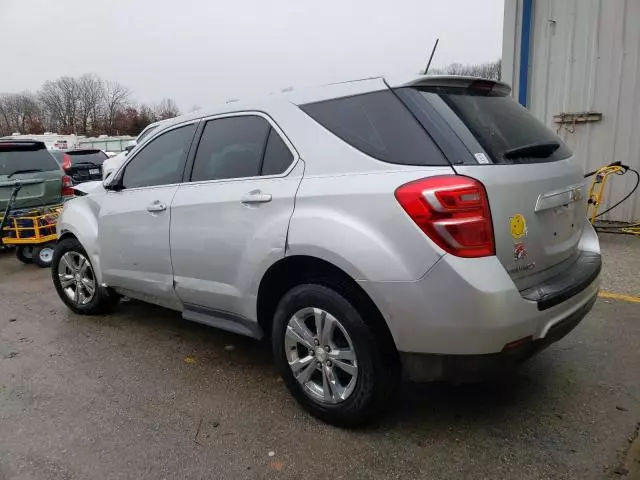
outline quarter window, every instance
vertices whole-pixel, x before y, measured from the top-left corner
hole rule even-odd
[[[347,143],[364,153],[379,160],[390,163],[409,165],[449,165],[428,135],[408,110],[390,90],[381,91],[302,105],[300,108],[320,124]]]
[[[271,128],[267,142],[263,161],[261,175],[277,175],[286,171],[293,161],[293,155],[280,136],[273,128]]]

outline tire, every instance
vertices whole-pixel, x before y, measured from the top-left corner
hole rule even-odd
[[[55,243],[46,243],[48,244],[41,245],[34,247],[32,255],[33,261],[36,265],[42,268],[48,268],[51,266],[55,249]]]
[[[33,246],[19,246],[16,250],[16,258],[21,262],[25,264],[30,264],[33,260]]]
[[[330,424],[341,427],[352,427],[366,423],[377,417],[389,404],[397,390],[397,363],[391,359],[386,358],[384,344],[374,333],[374,329],[365,320],[353,302],[331,287],[317,284],[304,284],[295,287],[285,294],[279,304],[274,317],[272,336],[272,344],[276,363],[285,384],[298,403],[314,416]],[[323,339],[315,350],[296,341],[294,336],[289,328],[293,325],[299,333],[298,326],[290,323],[295,315],[299,319],[304,317],[311,311],[304,321],[307,330],[305,339],[309,340],[309,332],[315,339],[319,337],[315,323],[319,313],[322,325],[334,324],[334,345],[321,345],[327,342]],[[350,371],[357,365],[357,373],[351,376],[338,367],[338,347],[341,352],[355,350],[355,361],[344,360]],[[310,380],[303,384],[294,377],[290,361],[302,366],[310,356],[317,372],[311,372],[312,366],[302,367],[298,372],[299,378],[306,378],[311,375]],[[325,369],[332,372],[336,386],[325,390]],[[334,394],[339,398],[328,398],[327,390]],[[322,380],[322,393],[318,393],[318,387]],[[354,377],[355,387],[350,382]],[[326,355],[322,354],[323,349],[327,351]]]
[[[74,238],[66,238],[58,243],[54,251],[51,267],[52,278],[56,290],[62,301],[75,313],[86,315],[95,315],[110,312],[117,305],[119,297],[115,292],[98,284],[88,255],[78,240]],[[93,287],[93,294],[91,294],[90,283]],[[63,285],[63,281],[70,282]]]

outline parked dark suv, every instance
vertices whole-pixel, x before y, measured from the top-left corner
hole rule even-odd
[[[78,149],[74,150],[55,150],[51,152],[66,173],[70,176],[75,184],[89,181],[102,180],[102,164],[108,157],[103,151],[96,149]]]

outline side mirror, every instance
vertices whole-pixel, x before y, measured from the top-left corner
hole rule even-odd
[[[114,178],[112,171],[103,182],[103,186],[105,190],[114,191],[120,191],[123,189],[122,182],[122,178],[118,177]]]

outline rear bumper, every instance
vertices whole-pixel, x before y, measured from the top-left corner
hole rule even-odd
[[[566,270],[551,278],[539,284],[520,292],[526,300],[536,301],[538,310],[545,310],[562,303],[579,293],[587,287],[599,276],[601,269],[601,254],[588,251],[582,251],[571,265],[567,266]]]
[[[505,347],[501,352],[481,355],[446,355],[407,353],[401,352],[400,356],[404,378],[410,381],[421,382],[439,380],[464,381],[472,381],[493,376],[512,369],[522,362],[553,343],[561,339],[576,327],[589,312],[596,300],[595,296],[583,306],[557,323],[550,327],[545,336],[534,340],[530,338],[525,340],[510,347]]]
[[[420,280],[413,282],[359,282],[376,303],[386,320],[400,354],[416,354],[469,356],[501,354],[506,345],[528,337],[537,347],[556,340],[550,334],[563,326],[577,324],[593,306],[598,293],[600,280],[598,239],[590,224],[586,228],[579,248],[596,263],[575,278],[573,270],[565,272],[562,277],[547,283],[535,292],[520,292],[502,265],[496,257],[465,259],[445,254]]]

